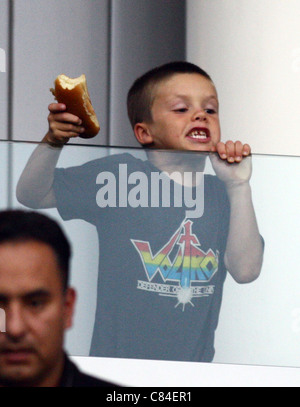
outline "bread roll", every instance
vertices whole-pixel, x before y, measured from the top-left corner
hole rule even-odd
[[[82,121],[82,125],[85,129],[84,133],[80,134],[80,137],[85,138],[91,138],[96,136],[100,130],[100,126],[91,102],[87,86],[86,77],[84,74],[76,78],[71,78],[61,73],[55,80],[54,84],[55,88],[51,88],[50,90],[53,94],[58,102],[66,105],[66,111],[79,117]]]

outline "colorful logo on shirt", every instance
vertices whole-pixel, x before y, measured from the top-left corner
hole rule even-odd
[[[215,253],[210,249],[206,252],[200,249],[201,245],[197,237],[192,231],[193,222],[187,219],[179,228],[170,239],[157,253],[153,255],[150,243],[144,241],[132,240],[133,244],[140,256],[148,281],[138,281],[138,289],[155,292],[159,295],[177,297],[177,302],[176,307],[181,303],[184,308],[187,303],[193,306],[192,298],[197,297],[209,296],[214,293],[214,285],[207,285],[218,270],[218,260],[219,252]],[[163,279],[163,283],[155,283],[152,281],[157,274]]]

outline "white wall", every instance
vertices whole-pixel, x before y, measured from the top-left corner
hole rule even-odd
[[[174,59],[183,59],[185,55],[185,3],[181,0],[173,0],[169,2],[161,0],[68,0],[14,0],[14,31],[13,136],[14,140],[40,141],[48,128],[47,118],[48,112],[48,104],[55,101],[49,90],[58,74],[63,73],[72,77],[85,73],[92,102],[101,126],[100,133],[93,139],[87,140],[89,144],[125,146],[138,146],[127,118],[126,98],[127,92],[136,77],[152,67]],[[76,138],[71,143],[87,143],[87,141]],[[5,19],[5,13],[1,13],[0,22]],[[0,25],[0,35],[6,26]],[[6,98],[1,98],[2,104]]]
[[[300,26],[299,22],[300,2],[296,0],[187,0],[187,59],[202,66],[212,77],[218,89],[221,108],[221,122],[224,140],[235,139],[250,143],[255,153],[300,155]]]
[[[145,72],[154,67],[173,60],[181,60],[185,58],[185,2],[181,0],[173,0],[169,1],[161,0],[112,0],[111,43],[110,99],[110,145],[119,146],[140,146],[135,138],[127,116],[126,99],[128,91],[134,80]]]
[[[223,140],[238,139],[250,143],[254,152],[267,155],[253,157],[253,174],[251,182],[255,208],[261,233],[266,242],[264,263],[261,277],[252,284],[240,286],[229,277],[226,281],[219,325],[216,336],[216,349],[215,362],[257,364],[284,366],[299,366],[300,314],[299,244],[300,238],[300,217],[297,209],[300,205],[299,184],[299,157],[276,157],[271,155],[300,155],[300,2],[292,0],[225,0],[188,0],[187,59],[203,67],[212,77],[217,87],[221,105],[221,123],[223,131]]]
[[[14,46],[13,119],[13,140],[41,141],[48,128],[48,105],[55,101],[49,90],[53,85],[56,76],[62,73],[72,77],[78,76],[85,72],[91,98],[101,126],[101,132],[93,139],[89,140],[89,144],[106,144],[108,138],[107,131],[107,114],[108,50],[108,0],[18,0],[14,0]],[[87,143],[82,139],[77,139],[74,143]]]

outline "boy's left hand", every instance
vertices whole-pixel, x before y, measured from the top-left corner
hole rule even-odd
[[[212,154],[210,156],[213,168],[215,171],[218,178],[227,183],[235,183],[246,182],[250,180],[252,169],[250,153],[251,155],[251,147],[247,144],[243,144],[239,141],[234,142],[232,141],[228,141],[225,143],[221,142],[220,141],[212,151],[216,152],[218,154]]]

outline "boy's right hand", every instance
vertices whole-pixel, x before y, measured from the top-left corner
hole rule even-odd
[[[45,138],[50,145],[59,146],[63,145],[68,142],[70,138],[77,137],[84,132],[84,128],[81,126],[82,122],[80,118],[70,113],[66,112],[66,105],[59,103],[52,103],[48,106],[49,112],[48,118],[49,128],[48,132]]]

